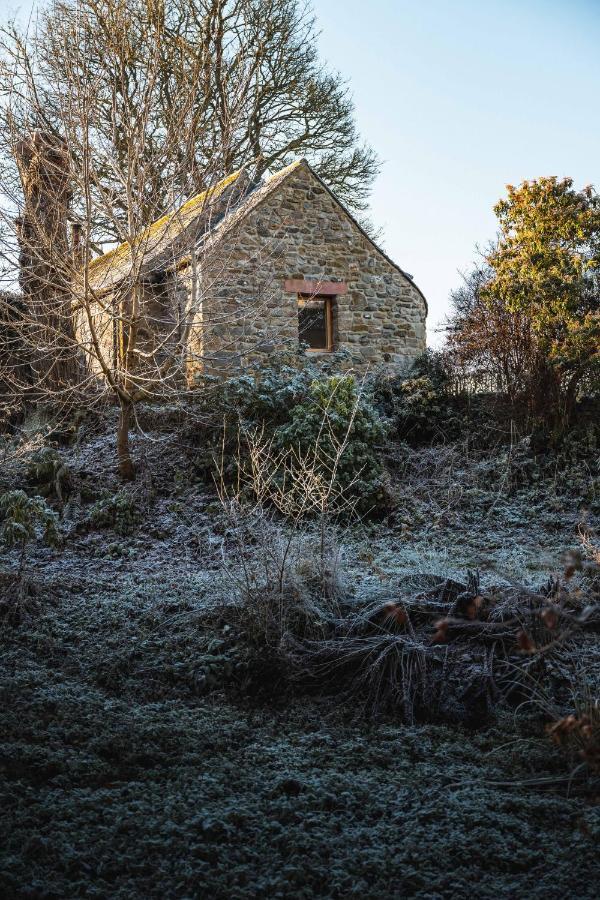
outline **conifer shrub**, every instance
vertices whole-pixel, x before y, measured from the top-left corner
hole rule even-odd
[[[385,425],[366,395],[361,394],[360,387],[353,375],[333,375],[312,381],[307,396],[291,409],[289,421],[278,428],[273,436],[276,447],[298,450],[299,454],[309,454],[317,447],[317,461],[325,473],[332,475],[339,491],[347,497],[357,499],[356,509],[364,513],[372,511],[385,501],[385,494],[381,453],[386,434]]]
[[[184,437],[197,448],[194,457],[194,467],[199,478],[204,482],[213,483],[216,459],[225,474],[234,481],[237,470],[236,462],[240,449],[240,436],[251,429],[263,428],[269,438],[277,428],[289,420],[290,410],[307,395],[312,381],[321,374],[310,361],[303,365],[296,365],[288,355],[281,354],[273,359],[270,365],[253,374],[246,373],[228,379],[204,377],[198,387],[192,424],[184,432]]]
[[[72,480],[68,467],[59,451],[51,447],[44,447],[31,456],[27,469],[27,482],[38,489],[40,495],[47,498],[54,497],[61,501],[69,492]]]
[[[201,448],[194,460],[197,475],[209,482],[214,478],[216,465],[221,476],[230,483],[239,482],[239,463],[249,454],[249,435],[260,432],[264,443],[270,443],[275,454],[289,452],[305,456],[310,452],[326,478],[334,471],[337,491],[347,491],[356,502],[357,509],[363,514],[381,506],[385,499],[384,477],[381,454],[386,438],[386,425],[373,404],[369,389],[351,374],[331,374],[342,363],[337,353],[326,366],[317,367],[309,360],[300,357],[295,364],[286,357],[278,358],[268,367],[255,374],[245,374],[235,378],[208,382],[200,403],[206,411],[206,425],[194,425],[191,437]]]
[[[271,356],[268,363],[252,373],[247,372],[226,379],[204,376],[196,394],[199,407],[213,412],[214,416],[233,416],[246,424],[265,423],[273,428],[287,421],[290,409],[306,396],[314,380],[328,375],[343,364],[344,354],[335,352],[328,363],[318,366],[309,357],[282,352]]]
[[[29,497],[23,490],[13,490],[0,495],[0,540],[6,548],[17,552],[18,564],[16,576],[11,573],[3,573],[0,582],[0,620],[17,625],[25,612],[30,612],[35,603],[30,598],[36,593],[35,586],[30,584],[26,576],[26,565],[27,551],[31,541],[41,538],[47,546],[60,547],[62,537],[58,522],[58,517],[41,496]]]
[[[7,548],[17,548],[20,555],[19,572],[23,569],[27,545],[40,534],[47,546],[58,546],[60,542],[60,534],[57,514],[51,509],[43,498],[38,496],[30,497],[22,490],[13,490],[0,495],[0,537]]]
[[[454,439],[460,436],[462,429],[461,417],[455,399],[450,392],[451,376],[443,355],[429,350],[417,359],[408,373],[389,371],[380,372],[375,377],[372,387],[374,402],[378,410],[388,421],[391,436],[411,444],[430,443],[440,440]]]
[[[99,500],[92,506],[88,516],[88,522],[92,527],[101,529],[110,528],[117,534],[123,537],[130,535],[134,532],[140,521],[140,514],[133,497],[124,491],[120,491],[116,494]]]

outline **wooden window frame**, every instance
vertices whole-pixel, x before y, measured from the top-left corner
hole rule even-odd
[[[334,351],[333,318],[333,296],[330,295],[298,293],[297,298],[297,306],[300,308],[310,301],[320,301],[324,302],[325,316],[326,346],[319,348],[307,348],[306,353],[314,354],[331,353]]]

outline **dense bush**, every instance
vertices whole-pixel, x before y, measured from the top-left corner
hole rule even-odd
[[[245,373],[228,379],[205,377],[198,386],[197,397],[200,410],[211,414],[211,418],[232,418],[247,426],[264,423],[272,429],[288,420],[290,409],[307,396],[313,382],[339,368],[343,362],[344,354],[334,353],[327,365],[316,366],[310,357],[292,354],[283,353],[273,355],[269,363],[253,374]]]
[[[202,393],[197,419],[204,413],[204,424],[194,426],[193,439],[203,447],[195,458],[196,470],[202,478],[211,481],[217,460],[225,478],[233,481],[237,478],[239,460],[247,454],[247,435],[260,429],[264,442],[271,442],[275,452],[289,450],[301,454],[314,453],[326,479],[333,473],[337,490],[347,490],[364,513],[383,500],[383,472],[378,451],[384,441],[386,430],[384,422],[372,403],[369,392],[361,389],[353,375],[331,375],[328,370],[340,365],[339,355],[333,353],[329,366],[318,368],[309,360],[300,360],[297,365],[283,356],[256,375],[247,374],[224,381],[208,382]]]
[[[271,364],[256,374],[244,374],[228,379],[206,377],[196,387],[194,412],[186,436],[192,444],[199,448],[195,455],[194,464],[199,477],[210,483],[215,475],[215,459],[222,460],[226,473],[233,476],[236,470],[235,462],[241,432],[263,426],[269,437],[279,425],[288,421],[290,410],[309,393],[310,385],[321,374],[308,359],[305,365],[295,358],[282,355],[274,358]]]
[[[18,564],[17,581],[23,588],[26,556],[29,543],[40,535],[47,546],[60,546],[61,540],[57,514],[50,508],[41,496],[29,497],[23,490],[13,490],[0,495],[0,540],[9,549],[15,549],[18,553]],[[10,597],[7,604],[4,597],[0,597],[0,614],[14,615],[23,590],[19,590],[15,595]]]
[[[289,421],[275,431],[275,443],[278,447],[297,449],[300,454],[309,454],[316,448],[317,457],[326,477],[333,477],[341,490],[357,500],[359,510],[366,512],[385,499],[379,450],[386,434],[385,425],[367,397],[361,394],[355,378],[351,375],[335,375],[313,381],[307,396],[291,409]]]
[[[56,514],[41,497],[30,498],[22,490],[14,490],[3,494],[0,498],[0,536],[7,547],[20,546],[36,536],[38,528],[43,529],[43,538],[48,545],[56,545],[59,539],[58,518]]]
[[[571,425],[577,402],[582,396],[597,393],[600,383],[598,348],[600,321],[598,311],[598,276],[600,272],[600,198],[591,186],[576,191],[571,180],[552,177],[523,182],[519,187],[507,186],[507,196],[493,207],[499,222],[499,234],[483,255],[482,264],[466,278],[463,287],[451,295],[452,314],[448,323],[448,346],[458,374],[502,392],[527,412],[531,423],[540,423],[546,430],[560,435]]]
[[[457,438],[461,432],[461,416],[455,399],[450,392],[451,377],[443,354],[427,350],[414,364],[408,374],[391,371],[380,372],[375,378],[372,388],[375,405],[388,420],[391,436],[412,444]]]
[[[134,498],[125,492],[120,492],[114,495],[99,500],[92,506],[88,518],[89,524],[96,528],[110,528],[120,535],[125,536],[132,534],[140,520],[140,515],[135,503]]]
[[[507,393],[470,389],[459,381],[453,371],[451,355],[429,350],[418,358],[408,374],[389,371],[378,372],[370,387],[375,408],[388,422],[390,437],[414,446],[463,441],[472,448],[481,450],[505,445],[511,446],[529,437],[531,453],[537,457],[552,454],[560,456],[567,463],[593,455],[600,441],[599,415],[600,401],[591,395],[579,401],[574,409],[570,429],[556,433],[542,421],[532,422],[525,403],[512,400]]]
[[[27,479],[30,484],[35,486],[43,497],[55,497],[61,501],[69,491],[71,484],[71,476],[60,452],[51,447],[45,447],[32,455],[28,463],[27,472]]]

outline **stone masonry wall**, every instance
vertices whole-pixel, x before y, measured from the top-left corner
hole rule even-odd
[[[287,278],[347,283],[348,293],[333,297],[335,349],[348,350],[351,366],[359,371],[384,364],[405,369],[425,348],[426,303],[415,285],[377,250],[315,177],[306,164],[299,163],[275,187],[204,253],[196,277],[202,297],[202,326],[191,338],[191,369],[200,368],[205,371],[233,371],[266,363],[270,352],[298,346],[297,294],[284,290]],[[188,267],[179,271],[179,290],[189,290],[191,275]]]

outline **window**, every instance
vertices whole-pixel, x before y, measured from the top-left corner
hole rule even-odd
[[[333,318],[332,297],[298,295],[298,310],[299,338],[300,342],[308,344],[309,351],[333,351]]]

